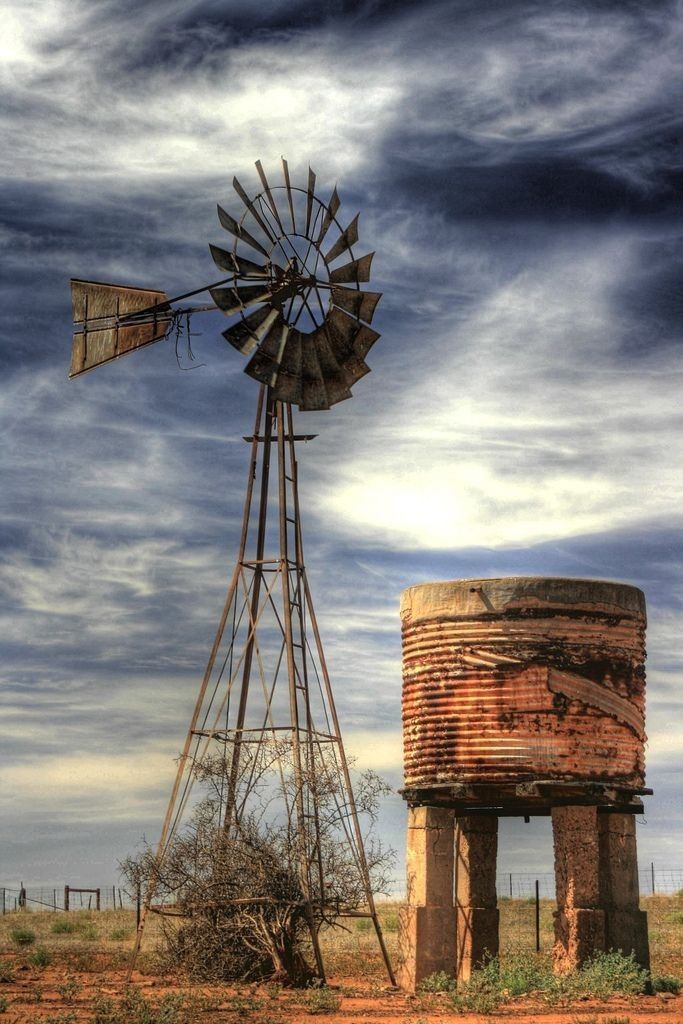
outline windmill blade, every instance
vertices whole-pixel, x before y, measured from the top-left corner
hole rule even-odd
[[[305,235],[310,238],[311,216],[315,190],[316,176],[309,165],[308,174],[307,197]]]
[[[336,356],[329,338],[325,324],[310,337],[315,345],[328,399],[330,406],[338,402],[351,397],[346,375]]]
[[[280,361],[279,369],[273,389],[274,397],[279,401],[293,403],[299,403],[302,395],[302,332],[291,328]]]
[[[361,326],[355,318],[348,315],[341,310],[333,307],[328,316],[323,327],[327,329],[329,340],[337,357],[340,362],[355,352],[354,342]]]
[[[269,254],[267,250],[227,212],[219,205],[217,208],[219,220],[224,229],[243,242],[260,252],[268,259]]]
[[[383,293],[364,291],[357,289],[338,287],[334,287],[330,290],[333,304],[351,314],[370,324],[374,316],[375,309]]]
[[[270,298],[272,293],[269,285],[254,285],[228,288],[210,288],[209,292],[217,307],[221,309],[226,315],[232,315],[253,304],[264,302]]]
[[[239,277],[249,278],[250,277],[269,278],[270,274],[269,267],[257,263],[240,256],[232,252],[210,244],[209,248],[214,262],[218,268]]]
[[[368,282],[370,277],[370,270],[374,252],[372,252],[356,260],[354,260],[330,272],[330,283]]]
[[[327,232],[337,213],[341,203],[335,186],[328,204],[318,237],[316,241],[316,245],[320,246]]]
[[[264,188],[268,203],[272,211],[282,235],[286,233],[283,225],[269,185],[261,164],[260,160],[256,160],[255,165]]]
[[[357,214],[345,230],[323,258],[326,264],[328,264],[333,261],[344,252],[350,249],[353,245],[357,243],[359,238],[358,233],[358,226],[359,214]]]
[[[70,378],[135,350],[163,339],[171,326],[172,318],[169,307],[163,308],[169,297],[162,291],[73,279],[70,284],[74,325],[83,327],[73,335],[71,363],[69,373]],[[119,322],[119,317],[145,310],[151,306],[162,306],[145,315],[145,319],[127,324]]]
[[[283,172],[284,176],[291,221],[292,225],[292,230],[296,235],[296,225],[293,201],[293,198],[289,173],[288,164],[285,158],[281,158],[282,160]]]
[[[223,337],[236,349],[246,355],[250,354],[256,347],[275,321],[281,317],[281,311],[264,306],[253,312],[243,319],[232,325],[223,332]]]
[[[346,376],[348,386],[350,387],[370,372],[370,367],[360,358],[356,356],[352,356],[342,365]]]
[[[248,195],[236,177],[233,177],[233,187],[248,210],[257,222],[270,242],[274,245],[276,240],[271,228],[266,222],[256,207],[253,201]]]
[[[370,349],[379,338],[380,334],[369,327],[365,325],[361,325],[353,341],[353,346],[355,354],[363,360],[370,350]]]
[[[329,403],[321,369],[315,345],[310,342],[310,337],[304,337],[302,345],[302,390],[301,401],[299,406],[302,411],[324,410],[329,408]]]
[[[290,328],[279,320],[275,321],[245,368],[245,372],[253,378],[260,382],[271,386],[275,384]]]

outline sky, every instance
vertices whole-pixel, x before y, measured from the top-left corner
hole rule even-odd
[[[682,722],[681,372],[683,368],[683,58],[683,4],[658,0],[346,2],[198,0],[7,0],[3,22],[0,199],[2,249],[0,448],[0,884],[111,884],[120,859],[157,834],[236,552],[256,387],[242,372],[245,360],[220,338],[226,322],[217,314],[193,321],[193,361],[168,340],[68,383],[71,340],[70,276],[181,291],[216,278],[207,243],[225,244],[215,204],[239,211],[231,177],[257,191],[256,158],[274,178],[284,155],[295,183],[303,184],[310,162],[322,193],[338,183],[344,223],[360,210],[360,252],[375,250],[371,288],[384,292],[373,325],[381,334],[351,399],[328,412],[299,414],[296,427],[319,436],[299,454],[308,569],[347,746],[358,761],[401,787],[399,594],[404,587],[436,579],[538,574],[618,579],[643,588],[648,606],[647,784],[655,789],[637,829],[641,865],[683,869],[680,748]],[[553,869],[549,822],[502,824],[499,870],[545,872]],[[396,794],[382,807],[381,834],[402,854],[405,808]]]

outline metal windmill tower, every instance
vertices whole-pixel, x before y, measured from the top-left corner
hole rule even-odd
[[[238,826],[259,783],[258,753],[267,750],[282,782],[273,812],[286,815],[296,837],[296,861],[318,974],[326,977],[317,930],[327,914],[340,915],[339,896],[331,888],[324,857],[325,835],[331,828],[344,842],[364,896],[364,906],[351,914],[372,919],[389,978],[395,980],[377,915],[362,832],[304,560],[295,445],[316,435],[295,434],[292,405],[303,411],[327,409],[351,395],[350,387],[370,369],[363,360],[379,335],[369,326],[381,294],[360,289],[369,276],[372,253],[356,258],[358,215],[344,229],[337,218],[340,201],[335,187],[327,203],[315,195],[316,175],[309,169],[306,188],[292,186],[287,162],[282,159],[283,184],[270,187],[260,162],[256,163],[262,189],[251,198],[235,177],[232,184],[245,208],[238,220],[218,206],[219,222],[232,238],[230,249],[209,246],[223,278],[172,299],[160,291],[77,280],[71,282],[75,329],[70,378],[165,337],[189,314],[219,308],[233,321],[222,334],[231,345],[250,358],[244,371],[259,383],[254,430],[248,437],[250,455],[238,556],[184,745],[158,845],[157,862],[163,861],[189,802],[195,768],[212,751],[222,755],[224,767],[220,798],[220,825],[228,832]],[[208,291],[212,304],[188,308],[183,301]],[[149,894],[138,934],[138,948],[145,916],[154,896]]]

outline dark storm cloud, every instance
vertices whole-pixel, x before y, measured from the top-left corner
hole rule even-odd
[[[394,172],[387,184],[389,192],[420,202],[423,208],[431,208],[452,219],[476,218],[478,222],[514,220],[576,223],[577,218],[593,221],[620,216],[667,214],[678,212],[681,191],[668,186],[651,194],[633,184],[616,181],[612,175],[586,165],[577,159],[557,156],[551,151],[532,162],[501,159],[497,166],[451,164],[441,159],[435,167],[415,166],[400,158],[392,158],[394,152],[404,150],[400,135],[386,154]],[[413,142],[421,149],[418,139]]]

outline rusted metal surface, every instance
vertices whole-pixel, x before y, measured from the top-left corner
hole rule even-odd
[[[416,789],[462,783],[504,783],[538,779],[614,783],[637,789],[644,783],[645,609],[643,594],[635,587],[598,581],[533,578],[497,580],[456,581],[412,587],[402,595],[404,760],[406,788]]]
[[[167,302],[167,295],[161,291],[71,279],[71,294],[74,325],[77,329],[73,336],[71,366],[68,374],[71,378],[127,353],[162,339],[170,327],[172,320],[169,310],[159,309],[147,314],[148,307],[161,306]],[[119,318],[145,312],[145,321],[122,322]]]

